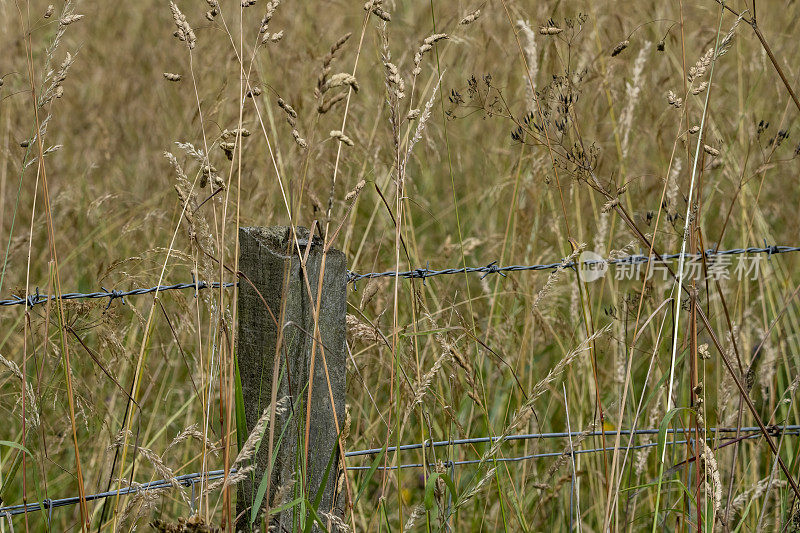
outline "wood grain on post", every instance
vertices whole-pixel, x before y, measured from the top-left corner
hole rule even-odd
[[[238,360],[248,432],[252,430],[258,420],[274,398],[289,397],[285,411],[265,433],[255,457],[256,468],[240,486],[237,502],[238,530],[251,531],[261,520],[250,526],[252,503],[267,470],[271,431],[274,462],[269,484],[269,494],[264,496],[261,508],[278,492],[292,486],[283,502],[291,501],[299,496],[304,485],[308,499],[313,503],[330,463],[330,470],[317,511],[343,516],[344,498],[337,490],[340,466],[336,417],[340,428],[344,422],[346,365],[346,295],[347,281],[346,258],[342,252],[331,249],[326,253],[319,321],[321,344],[317,342],[314,363],[307,467],[303,469],[306,414],[315,321],[316,298],[323,257],[323,241],[317,237],[311,238],[307,229],[298,227],[295,232],[303,255],[309,252],[305,266],[308,284],[305,280],[291,228],[286,227],[240,228],[240,252],[239,267],[244,276],[240,278],[238,305]],[[272,516],[269,524],[278,532],[298,530],[301,505]],[[282,325],[283,331],[281,340],[276,322]],[[300,477],[300,472],[306,472],[305,483]],[[329,380],[326,376],[323,349]],[[338,531],[334,525],[329,530]]]

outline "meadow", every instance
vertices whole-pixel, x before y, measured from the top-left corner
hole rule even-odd
[[[495,440],[345,458],[336,468],[369,467],[341,474],[346,493],[344,512],[319,509],[300,483],[275,488],[259,502],[251,525],[266,532],[277,508],[297,510],[296,530],[346,531],[794,531],[800,529],[800,434],[797,391],[800,380],[800,278],[797,254],[774,246],[800,247],[799,133],[797,3],[773,0],[617,1],[384,1],[194,0],[119,2],[0,0],[0,299],[135,289],[179,282],[237,282],[239,226],[306,226],[345,255],[353,273],[555,263],[549,269],[367,279],[348,286],[347,393],[341,440],[344,451],[483,437]],[[164,487],[0,518],[0,531],[235,531],[237,488],[263,439],[236,422],[237,289],[219,288],[0,306],[0,507],[99,493],[166,479]],[[641,254],[653,260],[636,264],[612,263],[595,279],[569,264],[588,256],[611,260]],[[188,488],[176,476],[233,468],[236,474]],[[704,250],[738,250],[739,254],[696,256]]]

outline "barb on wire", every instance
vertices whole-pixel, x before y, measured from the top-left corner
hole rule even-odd
[[[575,261],[564,264],[559,262],[529,265],[518,265],[498,266],[495,260],[485,266],[449,268],[438,270],[430,269],[428,264],[425,268],[417,268],[412,270],[359,273],[347,270],[347,282],[357,288],[357,282],[366,279],[393,277],[409,279],[421,279],[424,285],[427,278],[443,275],[451,275],[467,273],[481,273],[483,278],[491,274],[497,274],[505,277],[507,272],[536,271],[554,270],[560,267],[573,269],[581,265],[590,265],[604,263],[609,265],[624,264],[634,265],[647,263],[654,260],[655,256],[636,254],[621,258],[606,260]],[[0,306],[26,305],[30,307],[53,300],[96,299],[109,298],[107,308],[117,299],[125,303],[124,297],[175,290],[190,289],[195,290],[195,297],[200,289],[220,288],[219,282],[194,281],[189,283],[181,283],[129,290],[130,291],[107,290],[101,287],[102,291],[90,293],[66,293],[59,296],[40,294],[38,286],[34,293],[25,298],[15,295],[8,299],[0,300]],[[724,250],[709,249],[701,254],[684,254],[688,258],[711,257],[744,254],[766,254],[769,258],[777,254],[800,251],[800,247],[769,245],[762,247],[753,247]],[[680,258],[680,252],[661,256],[664,261]],[[226,282],[221,285],[227,288],[238,286],[238,282]]]

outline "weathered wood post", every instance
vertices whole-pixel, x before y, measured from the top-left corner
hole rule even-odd
[[[346,299],[347,281],[346,258],[342,252],[332,249],[326,254],[320,304],[319,327],[321,342],[314,342],[316,300],[319,280],[323,265],[323,241],[317,237],[310,238],[307,228],[295,228],[302,255],[298,254],[291,227],[240,228],[240,253],[239,268],[246,278],[240,277],[238,307],[238,359],[248,432],[252,430],[258,420],[274,398],[289,397],[285,410],[266,431],[255,458],[256,469],[240,486],[237,507],[237,530],[252,531],[261,520],[251,525],[251,509],[260,484],[268,468],[271,439],[275,463],[269,482],[269,493],[264,496],[261,506],[272,500],[276,492],[292,486],[284,501],[288,502],[298,497],[304,488],[309,501],[314,502],[328,465],[332,463],[317,512],[332,513],[341,517],[344,510],[344,495],[337,489],[340,465],[337,429],[344,424],[346,365]],[[270,523],[276,532],[298,531],[301,505],[272,516]],[[302,468],[305,452],[306,413],[309,386],[311,390],[310,424],[307,467]],[[307,252],[306,280],[300,264]],[[313,381],[309,375],[313,356]],[[312,515],[306,508],[304,520]],[[306,472],[305,480],[301,479],[300,472]],[[339,531],[333,524],[329,531]]]

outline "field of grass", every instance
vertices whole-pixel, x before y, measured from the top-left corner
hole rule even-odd
[[[604,258],[776,245],[800,246],[800,134],[796,132],[800,3],[773,0],[596,2],[497,0],[478,2],[195,0],[119,2],[0,0],[0,297],[131,289],[193,280],[235,282],[239,226],[308,226],[347,256],[349,270],[361,272],[571,262],[590,250]],[[341,481],[346,500],[343,518],[315,509],[330,531],[793,531],[800,527],[798,435],[758,427],[799,424],[800,326],[798,254],[748,254],[694,261],[679,275],[679,260],[642,264],[638,271],[616,264],[593,282],[570,269],[362,281],[348,291],[348,356],[344,451],[492,435],[497,441],[349,458],[336,467],[422,464],[426,467],[350,471]],[[3,506],[96,493],[189,473],[248,466],[253,455],[235,421],[236,289],[159,294],[0,307],[0,496]],[[147,491],[0,519],[0,531],[234,531],[239,476],[223,487],[198,484],[193,510],[191,489],[179,486]],[[292,504],[310,532],[313,500],[297,482],[264,497],[257,526],[266,532],[271,509]],[[572,437],[507,439],[509,435],[569,431]],[[633,437],[621,429],[658,429]]]

